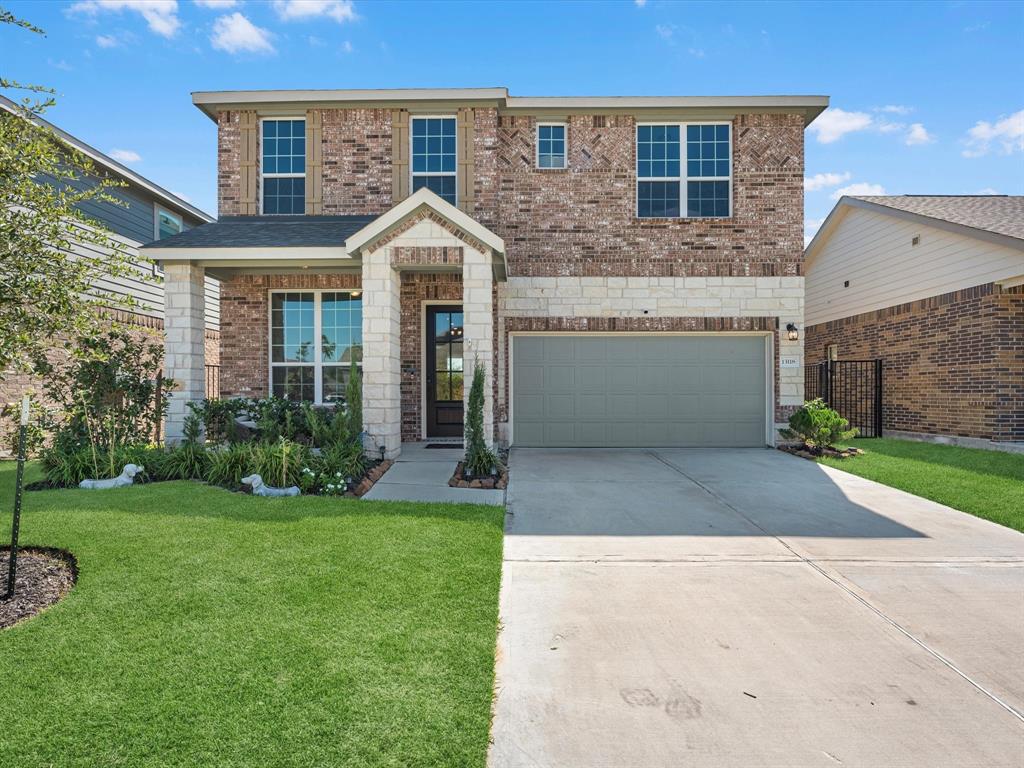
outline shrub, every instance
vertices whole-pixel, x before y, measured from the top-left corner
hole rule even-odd
[[[252,445],[252,455],[253,465],[248,471],[259,474],[267,485],[285,487],[300,484],[303,468],[309,466],[312,458],[307,446],[281,438],[275,443],[257,443]]]
[[[73,446],[65,444],[52,447],[42,450],[42,463],[47,482],[56,487],[76,487],[83,479],[104,479],[118,476],[125,465],[130,463],[144,466],[148,477],[155,477],[150,469],[159,466],[161,449],[143,445],[125,446],[116,446],[112,449],[98,448],[94,446]],[[136,482],[143,482],[145,477],[137,477]]]
[[[349,442],[350,437],[348,419],[342,409],[316,408],[307,403],[303,403],[302,412],[312,445],[321,449]]]
[[[859,431],[855,428],[850,428],[847,420],[841,417],[839,413],[828,407],[821,398],[808,401],[791,416],[788,429],[780,430],[780,434],[787,439],[800,439],[806,447],[818,451],[825,448],[833,448],[836,443],[844,441],[856,436]]]
[[[207,442],[218,444],[226,442],[236,442],[237,436],[235,418],[244,412],[248,405],[248,401],[242,398],[230,399],[205,399],[199,402],[189,402],[188,406],[201,421]]]
[[[305,420],[302,403],[278,397],[271,397],[251,401],[251,408],[256,422],[260,440],[273,443],[283,439],[289,441],[297,441],[301,439],[308,439],[308,426]]]
[[[497,462],[497,457],[487,444],[484,434],[483,417],[485,366],[478,362],[474,366],[473,378],[468,403],[465,436],[466,445],[464,473],[473,476],[488,476],[493,473]]]
[[[209,455],[209,465],[206,478],[210,483],[230,488],[237,488],[241,483],[241,478],[253,472],[256,464],[254,453],[257,446],[253,443],[238,443],[221,450],[211,451]]]
[[[198,443],[187,441],[176,447],[167,448],[154,467],[154,471],[150,474],[154,479],[163,480],[202,480],[207,477],[210,463],[209,453],[204,446]]]
[[[361,383],[361,375],[356,363],[354,354],[350,364],[350,374],[346,386],[345,402],[349,439],[362,445],[363,422]]]

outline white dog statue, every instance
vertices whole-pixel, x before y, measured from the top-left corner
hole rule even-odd
[[[251,485],[253,495],[268,497],[283,497],[296,496],[300,495],[300,490],[297,486],[293,486],[285,488],[274,487],[266,485],[259,474],[254,474],[240,479],[243,484]]]
[[[101,490],[106,489],[119,488],[133,485],[133,480],[136,475],[142,473],[144,469],[143,465],[127,464],[124,467],[120,475],[114,478],[100,480],[88,479],[82,480],[78,487],[85,489],[90,489]]]

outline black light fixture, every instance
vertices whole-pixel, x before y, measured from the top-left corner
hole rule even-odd
[[[786,328],[788,335],[788,339],[791,341],[797,341],[799,338],[799,334],[797,326],[793,323],[788,323]]]

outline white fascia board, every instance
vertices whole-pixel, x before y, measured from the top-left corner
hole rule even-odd
[[[424,187],[401,202],[347,239],[345,243],[345,250],[352,256],[356,256],[361,248],[378,238],[410,216],[414,214],[424,207],[429,208],[461,230],[466,232],[498,254],[504,254],[505,247],[502,239],[459,209],[441,198],[435,193]]]
[[[210,248],[195,247],[183,248],[166,248],[152,247],[144,249],[145,256],[154,260],[180,262],[200,262],[209,263],[227,261],[249,261],[267,264],[278,263],[282,266],[290,266],[297,262],[330,260],[352,262],[351,258],[342,247],[332,246],[328,247],[232,247]]]

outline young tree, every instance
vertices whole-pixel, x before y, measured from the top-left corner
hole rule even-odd
[[[67,344],[75,337],[91,335],[103,325],[102,307],[127,306],[132,302],[97,291],[94,287],[99,277],[127,275],[133,271],[133,258],[121,243],[79,209],[87,201],[124,205],[107,191],[124,183],[104,176],[89,159],[36,120],[53,103],[52,90],[42,86],[22,84],[0,77],[0,91],[23,90],[33,95],[22,100],[13,113],[0,109],[0,329],[0,380],[11,370],[27,370],[56,344]],[[38,35],[44,31],[0,8],[0,24],[11,24]]]

